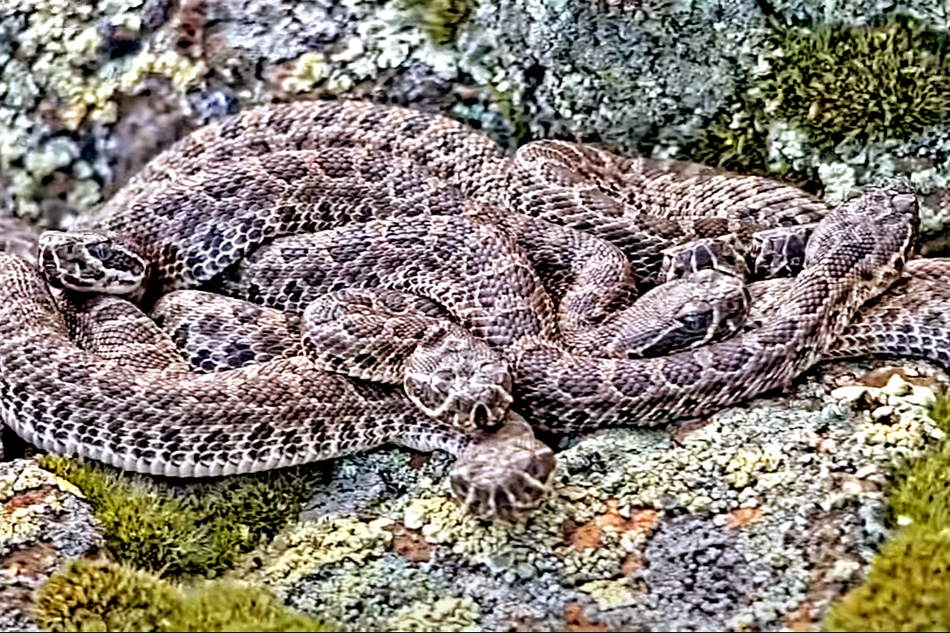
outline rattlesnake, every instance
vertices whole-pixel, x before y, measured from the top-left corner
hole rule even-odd
[[[767,180],[614,157],[600,150],[560,143],[535,144],[509,162],[488,139],[442,117],[360,103],[314,102],[260,108],[198,130],[155,159],[105,206],[91,233],[49,238],[43,264],[53,280],[72,289],[113,287],[129,293],[145,278],[141,300],[146,306],[168,290],[200,286],[225,277],[224,286],[278,296],[275,304],[310,301],[311,293],[342,290],[350,282],[427,295],[490,346],[510,371],[514,407],[536,428],[566,431],[622,424],[651,424],[710,411],[784,384],[816,362],[861,306],[896,278],[915,234],[913,196],[876,190],[830,214],[819,201],[798,190]],[[0,258],[0,403],[3,421],[25,438],[51,451],[84,455],[131,470],[178,476],[215,475],[282,467],[393,442],[424,449],[444,448],[460,456],[453,479],[456,489],[488,515],[531,504],[550,476],[554,459],[513,412],[500,432],[473,429],[497,423],[493,415],[456,417],[454,425],[424,417],[396,388],[323,372],[303,358],[278,359],[218,374],[190,374],[159,352],[155,367],[134,371],[106,358],[130,341],[104,342],[90,312],[147,326],[121,300],[110,297],[65,301],[65,320],[35,270],[12,256]],[[809,242],[803,273],[792,283],[782,308],[765,326],[728,341],[655,359],[598,358],[569,351],[560,336],[596,324],[633,290],[631,263],[643,280],[657,276],[664,249],[709,231],[813,222],[825,216]],[[335,269],[336,279],[313,271],[293,282],[260,284],[254,263],[281,251],[278,244],[254,254],[253,249],[282,235],[315,231],[312,256],[297,259]],[[568,287],[557,313],[545,288]],[[611,287],[583,287],[588,280],[611,280]],[[448,286],[434,281],[451,270],[456,276]],[[551,273],[539,272],[539,262],[557,264]],[[85,351],[69,340],[69,334],[87,342]]]

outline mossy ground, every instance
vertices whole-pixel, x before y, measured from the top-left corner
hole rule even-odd
[[[120,563],[109,560],[76,560],[50,578],[37,595],[36,620],[48,630],[189,631],[252,630],[271,631],[325,631],[316,621],[296,615],[284,607],[265,587],[224,577],[239,556],[272,539],[288,522],[296,517],[320,476],[316,468],[287,470],[249,476],[233,477],[179,491],[158,480],[121,474],[99,464],[83,464],[64,457],[46,456],[42,465],[82,490],[103,528],[108,555]],[[178,585],[174,578],[182,576],[184,584]]]
[[[742,89],[738,102],[722,112],[708,125],[705,135],[685,152],[692,158],[745,172],[775,173],[777,166],[769,164],[769,128],[774,121],[793,125],[807,133],[809,143],[818,151],[832,152],[842,142],[866,143],[907,139],[944,121],[950,109],[950,37],[906,16],[893,15],[872,25],[817,24],[807,28],[776,25],[762,53],[762,61]],[[813,180],[816,175],[784,165],[777,174],[799,182]]]
[[[427,37],[434,43],[438,45],[451,45],[457,40],[460,29],[467,23],[474,8],[474,0],[406,0],[408,6],[416,9],[419,16],[420,24]]]
[[[865,582],[847,594],[827,616],[824,628],[834,631],[950,631],[950,440],[944,439],[931,456],[908,466],[897,478],[889,502],[891,518],[897,524],[906,526],[876,554]],[[950,397],[942,396],[934,405],[931,414],[945,433],[950,433]]]
[[[123,475],[100,465],[82,464],[67,458],[49,456],[43,459],[43,466],[77,486],[89,500],[96,517],[103,525],[108,549],[115,558],[138,568],[174,576],[216,576],[228,570],[236,558],[272,538],[290,520],[296,517],[320,475],[314,468],[292,470],[229,478],[191,489],[188,494],[178,495],[172,493],[170,488],[145,477]]]
[[[812,139],[820,145],[833,145],[849,139],[866,140],[903,139],[941,122],[950,108],[950,37],[907,17],[895,16],[884,22],[868,26],[819,25],[809,29],[795,28],[778,30],[772,44],[774,51],[770,56],[771,72],[758,79],[757,86],[767,113],[798,123],[808,130]]]
[[[297,615],[286,608],[266,589],[249,583],[230,580],[215,580],[188,587],[183,587],[131,567],[104,560],[76,560],[67,567],[53,575],[37,594],[36,619],[45,629],[53,631],[313,631],[331,630],[311,619]]]

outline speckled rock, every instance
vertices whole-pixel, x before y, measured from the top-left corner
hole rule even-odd
[[[765,33],[765,19],[755,0],[730,0],[623,2],[520,2],[510,0],[481,4],[474,12],[469,29],[460,37],[461,67],[481,85],[489,87],[522,138],[558,136],[599,141],[625,150],[645,149],[658,144],[667,152],[694,139],[704,124],[735,91],[738,80],[755,61],[754,48]]]
[[[560,474],[554,497],[537,512],[517,522],[483,522],[461,513],[442,482],[449,463],[444,457],[426,458],[388,450],[336,461],[329,483],[305,513],[307,520],[291,527],[269,547],[254,554],[242,572],[269,585],[296,609],[319,613],[363,630],[563,630],[568,626],[600,626],[610,630],[815,629],[829,602],[860,580],[873,551],[884,537],[884,487],[895,464],[921,454],[941,433],[924,413],[932,400],[931,379],[912,370],[868,374],[855,366],[837,365],[819,377],[807,378],[786,397],[729,409],[701,422],[672,429],[603,431],[577,440],[560,453]],[[360,489],[355,504],[328,504],[326,492]]]
[[[32,460],[20,459],[0,463],[0,629],[7,631],[28,631],[37,630],[29,615],[33,592],[67,559],[94,553],[101,544],[101,530],[79,492],[74,487],[37,466]]]
[[[892,12],[904,13],[932,23],[939,28],[950,28],[950,10],[942,0],[838,0],[834,2],[827,2],[823,0],[766,0],[762,3],[767,9],[784,20],[792,23],[835,22],[867,24]]]
[[[769,66],[769,37],[780,24],[864,24],[895,13],[911,14],[936,29],[947,29],[949,16],[942,2],[859,0],[830,3],[813,0],[559,0],[479,3],[466,0],[308,0],[301,2],[278,0],[120,0],[96,3],[17,1],[0,4],[0,204],[47,226],[62,227],[97,206],[153,155],[195,127],[233,111],[276,100],[323,97],[363,98],[447,113],[495,135],[507,148],[531,138],[556,136],[600,142],[619,149],[663,156],[694,156],[716,163],[719,156],[693,151],[710,124],[725,117],[727,126],[740,128],[747,117],[744,93]],[[756,123],[768,171],[778,174],[810,174],[810,185],[835,203],[862,188],[898,176],[909,177],[923,198],[925,247],[929,253],[947,249],[950,126],[942,125],[910,141],[817,147],[777,112],[770,121]]]

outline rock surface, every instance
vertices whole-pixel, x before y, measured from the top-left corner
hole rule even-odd
[[[426,458],[388,450],[336,461],[330,480],[295,524],[250,558],[240,574],[270,586],[296,609],[331,618],[355,630],[585,630],[581,626],[598,626],[600,630],[746,630],[815,629],[829,602],[860,581],[872,553],[888,532],[884,524],[884,489],[895,464],[919,455],[942,434],[924,413],[933,398],[928,377],[877,372],[861,382],[862,371],[839,366],[836,378],[809,378],[782,400],[759,400],[675,431],[610,430],[581,439],[561,452],[559,480],[554,498],[524,521],[487,523],[462,515],[442,483],[449,463],[441,456]]]
[[[7,631],[29,631],[38,630],[30,615],[33,592],[68,559],[93,554],[101,544],[101,529],[78,490],[66,482],[41,468],[31,459],[0,462],[0,629]]]

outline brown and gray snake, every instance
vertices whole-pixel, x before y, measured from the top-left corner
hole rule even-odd
[[[567,432],[625,425],[652,425],[710,413],[791,382],[823,358],[864,353],[923,356],[947,366],[946,262],[919,260],[905,266],[916,236],[916,203],[912,194],[875,189],[833,211],[807,193],[772,180],[730,174],[684,163],[622,158],[592,147],[553,141],[531,143],[508,159],[489,138],[441,116],[359,102],[319,101],[261,107],[201,128],[159,155],[110,201],[90,225],[69,234],[45,233],[40,270],[14,255],[0,255],[0,417],[27,441],[52,452],[92,458],[127,470],[180,477],[215,476],[285,467],[394,443],[422,450],[443,449],[457,456],[452,487],[473,511],[491,517],[534,507],[549,483],[555,458],[530,429]],[[770,311],[732,338],[713,342],[719,329],[734,331],[742,324],[737,309],[665,284],[649,290],[662,276],[664,255],[681,247],[695,259],[703,240],[809,226],[817,222],[805,247],[802,271],[784,285]],[[626,331],[656,311],[628,305],[638,292],[676,325],[645,338]],[[240,331],[218,337],[217,352],[201,347],[231,310],[265,337],[249,343]],[[208,289],[256,304],[209,298],[217,319],[197,323],[182,306],[201,310],[202,296],[174,291]],[[134,304],[115,295],[129,295],[163,322],[163,331]],[[717,292],[719,275],[707,270],[703,292]],[[629,344],[664,355],[643,359],[625,348]],[[185,361],[176,348],[198,347]]]

